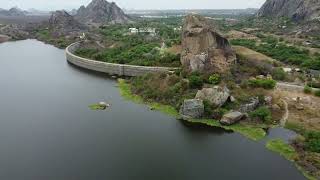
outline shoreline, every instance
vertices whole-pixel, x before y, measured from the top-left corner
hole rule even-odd
[[[263,127],[255,127],[251,125],[247,124],[242,124],[240,123],[229,126],[225,126],[221,125],[218,121],[211,119],[194,119],[190,120],[180,120],[187,122],[195,124],[199,124],[204,125],[210,127],[220,128],[227,131],[231,131],[237,133],[246,138],[253,141],[258,142],[262,140],[267,137],[267,133]],[[118,86],[121,96],[126,100],[131,101],[138,104],[143,104],[149,106],[153,110],[159,111],[175,118],[179,118],[179,114],[177,110],[171,106],[161,104],[153,102],[147,102],[141,97],[132,93],[130,89],[130,84],[125,81],[127,80],[122,79],[118,79]],[[272,152],[276,153],[292,163],[296,166],[297,170],[301,172],[306,179],[311,180],[316,180],[316,178],[311,175],[305,170],[300,166],[298,164],[295,159],[298,153],[290,144],[280,139],[270,139],[265,142],[265,148]]]

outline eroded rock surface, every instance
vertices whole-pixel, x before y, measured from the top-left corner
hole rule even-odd
[[[208,101],[216,108],[223,106],[226,103],[230,96],[230,92],[228,88],[226,87],[214,86],[216,87],[210,88],[203,88],[203,89],[198,91],[196,95],[196,99],[206,100]]]
[[[236,57],[227,39],[221,36],[207,20],[203,17],[199,15],[189,15],[185,18],[184,22],[182,38],[182,49],[181,62],[185,70],[189,72],[193,72],[197,71],[202,73],[225,72],[229,70],[230,64],[235,62]]]
[[[224,115],[220,121],[221,124],[226,125],[230,125],[234,124],[238,122],[242,119],[244,118],[244,114],[241,114],[243,113],[236,111],[232,111],[234,112],[230,112]]]

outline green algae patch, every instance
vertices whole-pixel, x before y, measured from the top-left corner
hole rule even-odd
[[[103,106],[99,104],[91,104],[93,105],[89,105],[89,108],[92,110],[105,110],[106,108],[106,106]]]
[[[294,148],[288,144],[284,142],[285,141],[278,139],[274,139],[276,140],[271,140],[267,142],[266,147],[270,150],[274,152],[276,152],[280,154],[280,155],[284,157],[288,160],[293,161],[298,157],[298,155]]]
[[[250,125],[236,124],[229,126],[225,126],[221,125],[218,121],[210,119],[192,119],[186,121],[193,123],[198,123],[208,125],[208,126],[222,128],[226,130],[230,130],[238,133],[252,140],[257,141],[261,140],[262,139],[266,136],[266,132],[260,127],[255,127]]]
[[[123,79],[118,79],[118,85],[120,92],[121,95],[125,100],[129,100],[134,102],[135,103],[140,104],[144,104],[148,105],[150,109],[159,111],[164,113],[170,116],[174,117],[178,117],[179,115],[179,114],[175,108],[171,106],[158,103],[154,102],[148,102],[146,101],[141,97],[132,93],[130,85]]]

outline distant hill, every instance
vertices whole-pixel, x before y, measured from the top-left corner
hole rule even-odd
[[[313,20],[320,19],[320,0],[267,0],[265,3],[258,12],[257,15],[259,17],[287,17],[297,22],[300,22]]]
[[[62,10],[61,11],[57,11],[53,12],[50,18],[48,23],[49,27],[50,30],[58,32],[61,34],[66,34],[69,32],[78,31],[86,29],[86,27],[82,24],[75,20],[74,17],[67,13],[66,11]]]
[[[0,9],[0,15],[3,16],[26,16],[27,12],[20,9],[16,7],[12,8],[8,10]]]
[[[87,23],[88,24],[121,24],[130,22],[129,17],[124,13],[122,9],[117,6],[114,2],[110,3],[105,0],[93,0],[87,7],[83,6],[81,6],[78,10],[76,15],[74,16],[78,21]]]

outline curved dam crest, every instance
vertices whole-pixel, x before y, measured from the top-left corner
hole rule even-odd
[[[66,57],[68,62],[77,66],[80,67],[90,70],[106,73],[111,75],[126,76],[134,77],[135,76],[139,76],[150,73],[169,72],[171,72],[178,69],[179,68],[161,67],[157,67],[139,66],[120,64],[102,62],[85,58],[77,56],[74,53],[78,47],[79,47],[81,42],[77,42],[72,44],[66,48]]]

